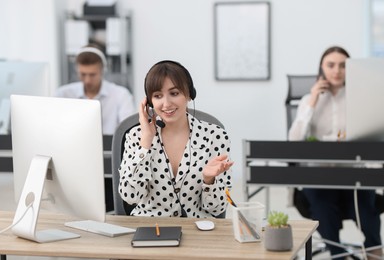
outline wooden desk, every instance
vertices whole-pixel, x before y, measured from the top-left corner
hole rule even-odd
[[[13,172],[12,157],[12,146],[11,135],[6,135],[0,134],[0,173],[3,172]]]
[[[150,226],[156,222],[161,226],[181,225],[183,234],[180,247],[146,248],[132,248],[130,244],[133,234],[112,238],[65,227],[63,223],[74,219],[60,215],[48,213],[41,213],[38,229],[57,228],[81,234],[81,238],[56,242],[41,244],[22,239],[13,235],[10,230],[0,235],[0,253],[5,260],[5,255],[54,256],[69,257],[129,259],[211,259],[288,259],[292,259],[305,244],[307,252],[311,252],[311,236],[318,226],[318,222],[305,220],[289,221],[293,228],[294,246],[293,250],[288,252],[270,252],[265,250],[262,242],[256,243],[239,243],[234,239],[231,219],[213,219],[216,225],[214,231],[198,231],[194,223],[197,219],[189,218],[151,218],[147,217],[107,216],[107,222],[129,227]],[[14,212],[0,212],[0,230],[11,224]],[[312,258],[307,253],[308,259]]]

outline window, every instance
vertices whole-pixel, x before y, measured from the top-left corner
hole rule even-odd
[[[370,38],[371,43],[370,48],[370,55],[374,57],[384,57],[384,1],[382,0],[371,0],[371,10],[370,8],[371,15],[370,34],[371,40]]]

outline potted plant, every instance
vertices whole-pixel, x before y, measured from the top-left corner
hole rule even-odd
[[[274,211],[269,213],[267,220],[268,223],[265,228],[264,241],[265,248],[270,251],[288,251],[292,249],[293,245],[292,229],[288,222],[288,215],[282,212]]]

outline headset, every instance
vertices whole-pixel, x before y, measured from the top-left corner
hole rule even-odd
[[[103,67],[104,72],[108,71],[107,70],[107,61],[106,57],[102,51],[97,48],[93,47],[84,47],[80,49],[80,50],[77,54],[77,56],[83,53],[93,53],[95,54],[101,59]]]
[[[151,71],[155,66],[168,63],[173,64],[177,66],[184,72],[187,77],[187,81],[189,94],[189,96],[193,101],[196,97],[196,93],[197,94],[192,78],[189,72],[184,66],[179,63],[175,61],[169,60],[163,60],[153,65],[149,71]],[[149,73],[148,72],[146,78],[145,76],[144,88],[147,99],[147,104],[151,107],[153,107],[153,105],[149,97],[148,96],[148,92],[146,88],[147,77]]]

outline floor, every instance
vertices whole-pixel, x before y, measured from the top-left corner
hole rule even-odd
[[[252,200],[258,201],[266,205],[267,194],[269,193],[269,210],[278,210],[286,212],[289,215],[290,219],[303,219],[295,208],[289,205],[289,195],[287,187],[273,187],[268,189],[270,191],[264,190],[262,191],[252,198]],[[13,179],[12,174],[2,173],[0,175],[0,210],[15,210],[17,204],[14,202],[13,189]],[[344,226],[340,234],[342,241],[355,244],[361,243],[363,237],[356,227],[354,222],[348,220],[343,223]],[[232,196],[235,201],[242,201],[243,197],[241,185],[241,181],[235,181],[235,184],[232,190]],[[36,260],[65,259],[67,258],[36,257],[31,257],[9,256],[8,255],[7,260]],[[314,257],[313,259],[328,259],[331,257],[326,253]],[[384,229],[382,224],[381,233],[384,241]],[[229,208],[227,215],[229,219],[231,216],[231,211]],[[300,251],[300,258],[302,258],[304,251]],[[314,237],[314,245],[319,243]],[[384,216],[382,216],[382,221],[384,221]],[[256,189],[258,187],[251,187]],[[315,237],[319,235],[316,233]]]

